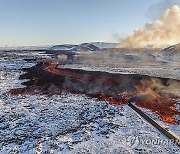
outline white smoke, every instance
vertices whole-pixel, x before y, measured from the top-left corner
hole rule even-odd
[[[175,5],[179,5],[180,7],[180,0],[159,0],[161,1],[156,1],[158,2],[150,6],[145,15],[146,15],[146,17],[152,20],[153,21],[154,21],[160,18],[165,11]]]
[[[136,47],[134,48],[146,47],[150,46],[157,47],[165,47],[169,45],[175,44],[180,42],[180,7],[177,5],[175,5],[171,8],[166,10],[163,16],[160,17],[160,19],[152,23],[146,23],[144,27],[144,29],[140,29],[134,30],[134,31],[133,35],[130,36],[123,40],[121,44],[121,47]]]

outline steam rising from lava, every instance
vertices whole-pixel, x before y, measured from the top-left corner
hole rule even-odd
[[[19,79],[30,79],[26,82],[22,84],[27,87],[16,89],[12,89],[10,94],[28,94],[32,95],[37,94],[43,94],[50,96],[55,95],[59,95],[63,93],[85,94],[89,97],[96,98],[102,101],[107,101],[111,104],[121,105],[123,104],[127,104],[130,102],[135,101],[137,105],[141,107],[146,108],[157,114],[161,117],[164,122],[175,124],[180,124],[179,122],[174,119],[174,116],[178,115],[179,117],[180,113],[176,108],[176,98],[180,98],[173,94],[165,91],[168,89],[176,87],[180,87],[180,82],[177,80],[161,78],[158,78],[140,75],[130,74],[132,75],[118,74],[112,74],[105,72],[92,72],[80,70],[66,69],[58,69],[57,67],[60,63],[56,61],[53,62],[41,62],[32,68],[24,69],[27,73],[21,75]]]
[[[166,10],[164,14],[164,15],[161,16],[160,19],[152,23],[146,23],[144,27],[144,29],[135,29],[133,35],[130,36],[125,39],[121,42],[121,47],[132,47],[136,48],[147,47],[150,45],[153,45],[153,47],[158,47],[156,48],[163,47],[164,47],[168,45],[175,44],[180,42],[180,7],[177,5],[175,5],[171,8]]]
[[[157,78],[153,78],[153,77],[147,80],[148,79],[142,80],[141,80],[139,85],[137,87],[136,85],[137,92],[139,95],[137,96],[140,96],[146,100],[155,100],[159,98],[161,94],[165,98],[176,97],[180,97],[179,90],[180,85],[180,81],[178,80],[176,80],[168,79],[164,84],[163,81]]]

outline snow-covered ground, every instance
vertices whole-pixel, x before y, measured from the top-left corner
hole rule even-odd
[[[19,95],[17,96],[13,96],[9,95],[8,91],[13,88],[20,87],[20,83],[24,81],[18,81],[19,74],[24,73],[19,69],[33,66],[36,62],[27,62],[17,56],[9,56],[0,57],[0,153],[57,153],[110,153],[114,154],[129,153],[158,153],[179,154],[180,150],[177,146],[167,142],[168,140],[157,130],[142,118],[128,106],[112,106],[107,103],[109,102],[101,102],[95,99],[89,98],[83,95],[63,94],[60,96],[55,96],[49,97],[36,95],[32,96],[28,95],[24,96]],[[28,58],[39,57],[39,54],[29,54]],[[26,59],[28,57],[24,55]]]
[[[170,51],[153,51],[155,50],[149,51],[145,50],[139,51],[129,50],[129,51],[117,49],[107,49],[105,50],[97,53],[83,54],[77,57],[77,61],[70,65],[69,65],[62,66],[67,68],[81,69],[93,71],[104,71],[114,73],[122,73],[131,74],[129,73],[137,74],[141,74],[165,78],[171,78],[180,80],[180,52],[176,52],[174,53]]]
[[[62,66],[58,66],[61,67],[66,68],[81,69],[91,71],[101,71],[113,73],[130,74],[137,74],[146,75],[154,77],[158,77],[174,79],[180,80],[180,52],[166,51],[153,51],[155,50],[149,51],[135,51],[137,52],[131,51],[120,51],[111,49],[109,50],[105,51],[94,54],[84,55],[80,55],[77,62],[72,64]],[[172,131],[172,133],[176,136],[180,137],[180,126],[164,123],[161,120],[157,115],[146,109],[140,108],[142,110],[155,120],[161,125],[168,130]],[[180,96],[180,86],[177,90],[173,89],[174,93],[176,91],[176,95]],[[178,101],[177,109],[180,111],[180,101]],[[180,116],[176,116],[176,120],[180,122]]]

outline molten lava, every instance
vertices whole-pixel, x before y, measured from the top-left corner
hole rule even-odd
[[[129,75],[125,74],[113,74],[105,72],[93,72],[81,70],[65,69],[58,69],[57,66],[60,65],[59,62],[40,62],[35,66],[31,68],[25,69],[26,73],[20,76],[20,79],[28,79],[30,80],[22,84],[26,86],[25,88],[12,89],[10,94],[28,94],[32,95],[37,94],[52,96],[53,95],[59,95],[63,92],[67,93],[80,94],[84,94],[92,98],[96,98],[101,101],[107,101],[111,104],[116,105],[123,105],[127,104],[131,101],[135,101],[137,106],[148,109],[161,117],[164,122],[175,124],[180,124],[174,118],[175,115],[180,115],[180,112],[176,110],[175,106],[177,103],[175,100],[176,97],[172,95],[168,95],[160,92],[157,87],[152,87],[148,84],[151,84],[152,77],[141,75],[137,75],[133,74]],[[165,88],[168,79],[157,78],[162,81],[161,83]],[[153,77],[153,81],[157,79]]]

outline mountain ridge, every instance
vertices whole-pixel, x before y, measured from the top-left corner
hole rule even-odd
[[[178,43],[178,44],[170,46],[164,49],[164,51],[171,51],[176,52],[180,52],[180,43]]]

